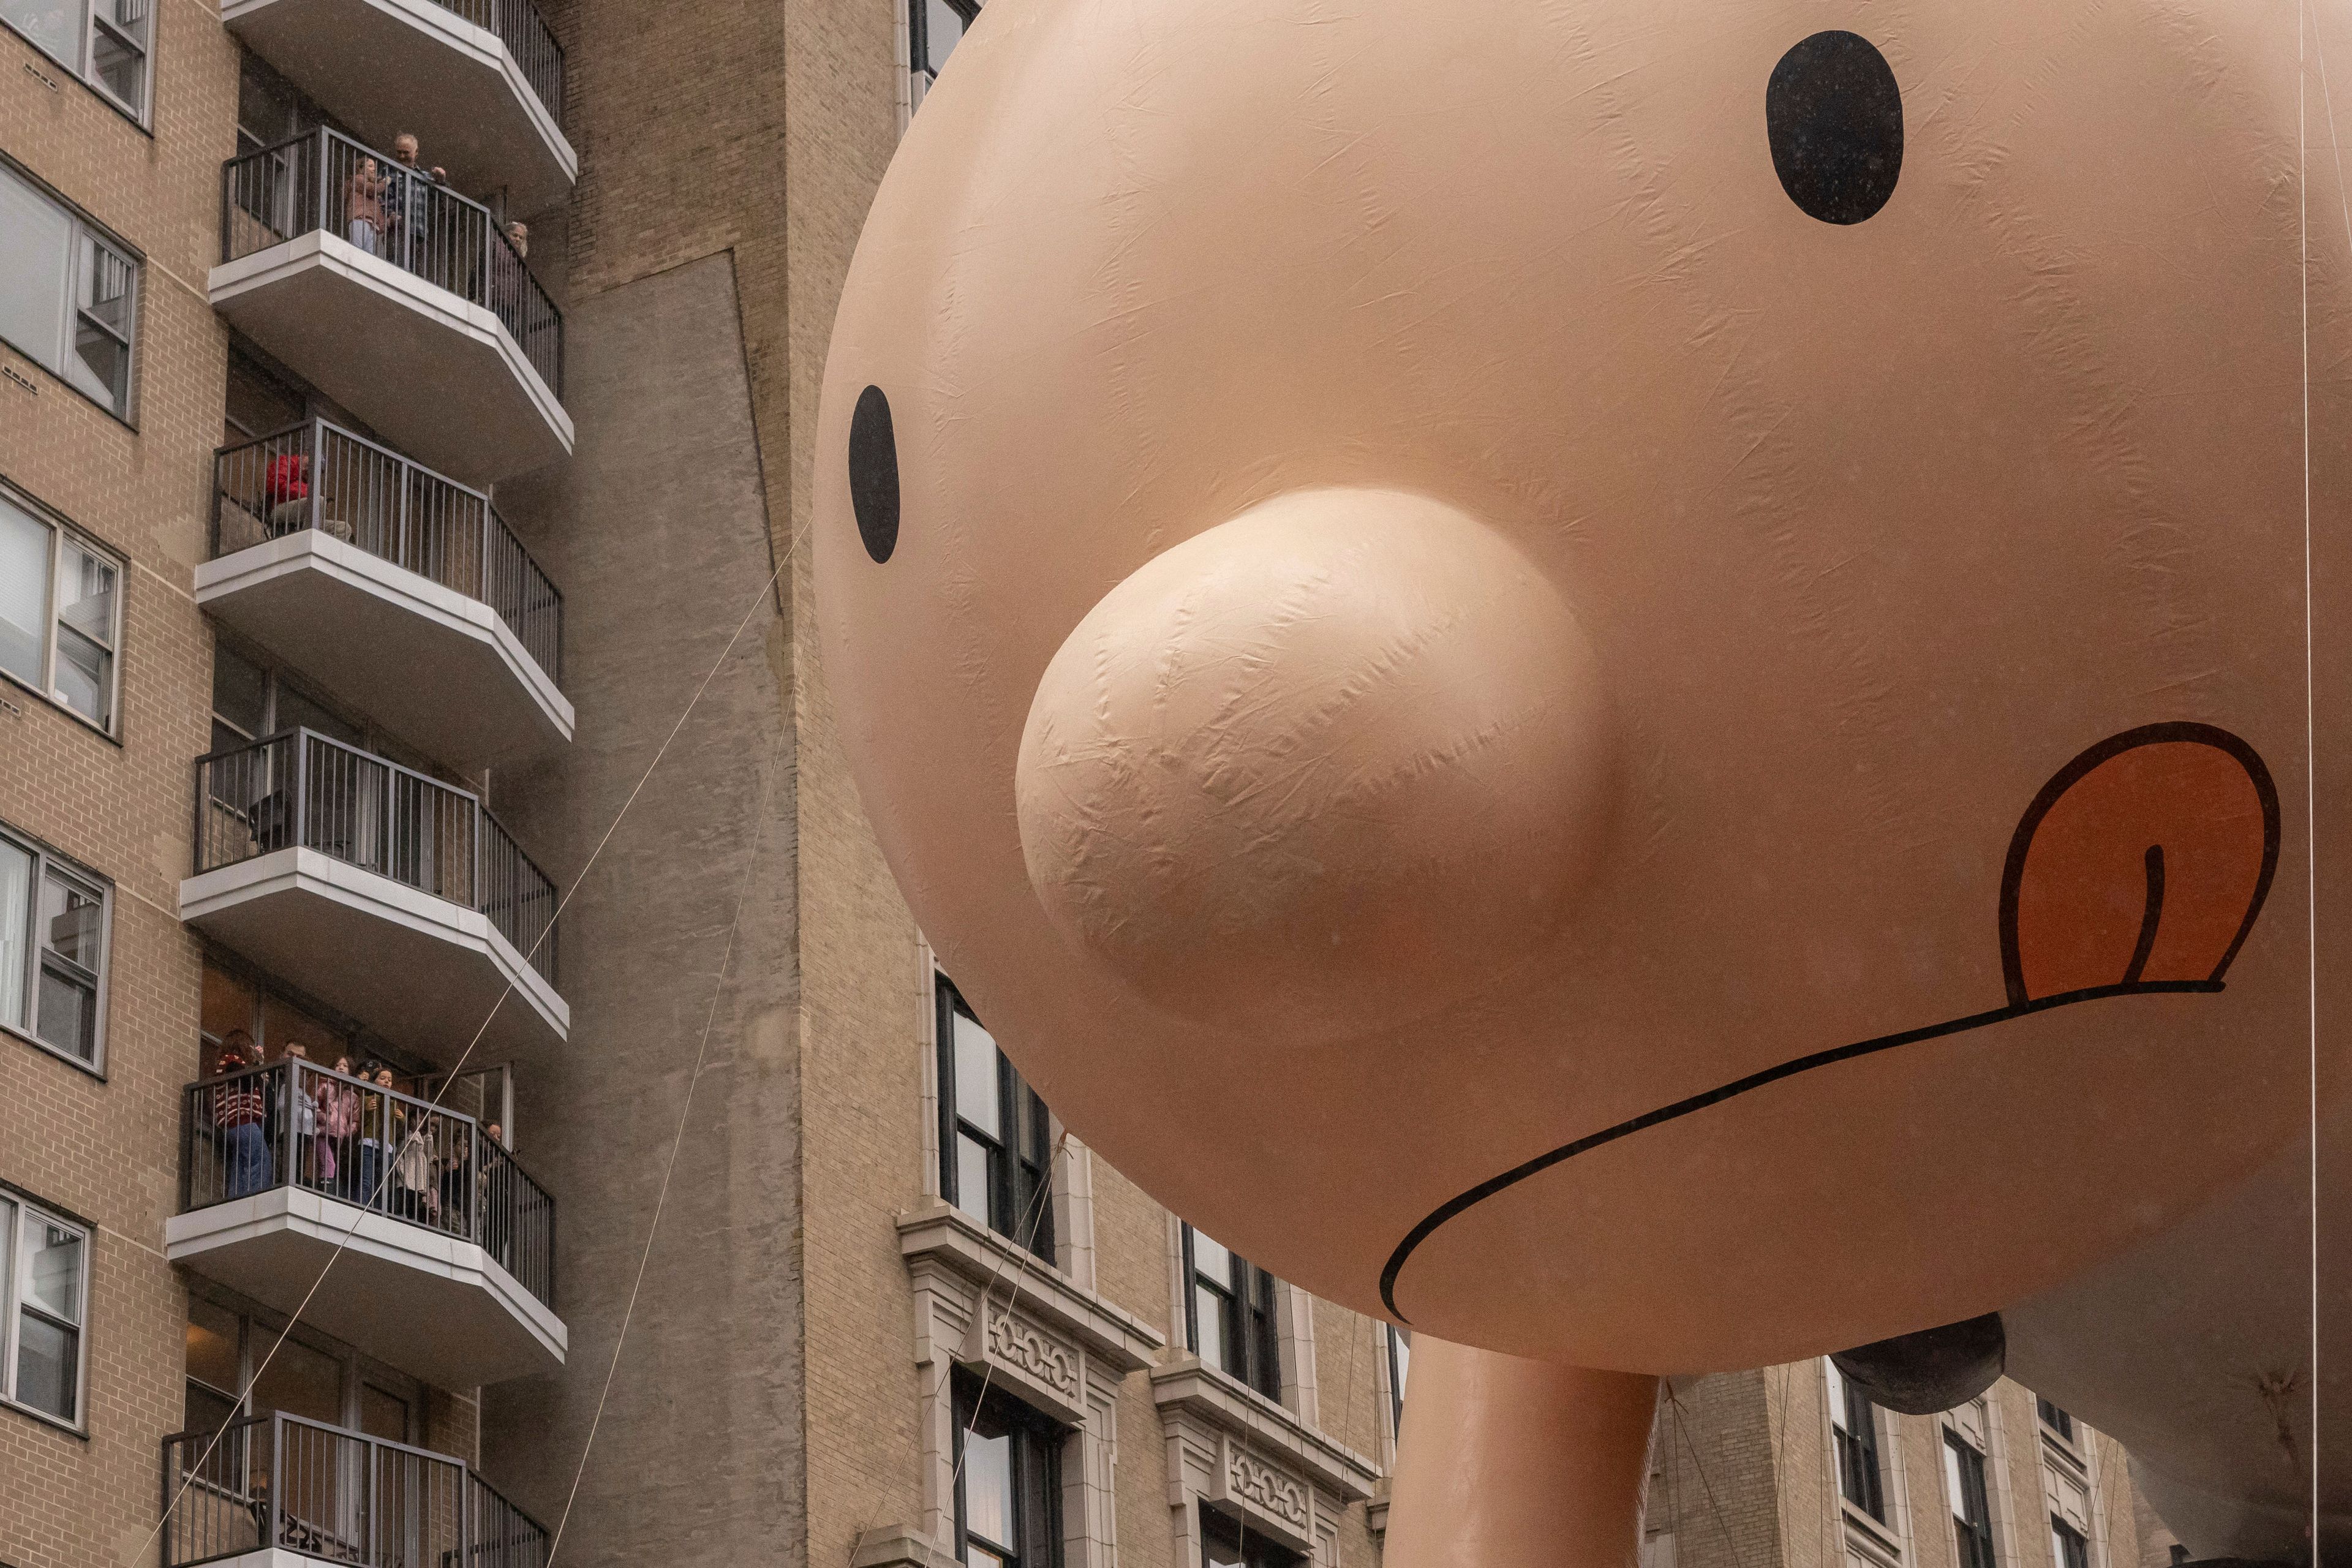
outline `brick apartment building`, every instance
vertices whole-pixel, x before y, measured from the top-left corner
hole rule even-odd
[[[961,0],[0,0],[0,1561],[14,1568],[543,1566],[566,1563],[1372,1564],[1407,1346],[1198,1237],[1065,1133],[934,969],[858,815],[815,651],[807,531],[814,403],[836,292],[874,184],[967,16]],[[2130,1568],[2141,1550],[2119,1456],[2005,1385],[1979,1410],[1853,1432],[1816,1363],[1693,1384],[1663,1445],[1649,1552],[1656,1562],[1803,1568]],[[1945,1447],[1980,1455],[1983,1532],[1947,1506]]]

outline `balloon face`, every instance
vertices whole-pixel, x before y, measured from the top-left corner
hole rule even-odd
[[[845,747],[884,850],[943,965],[1070,1129],[1188,1219],[1309,1289],[1463,1342],[1631,1371],[1748,1366],[1992,1311],[2144,1237],[2256,1163],[2299,1122],[2306,1082],[2303,426],[2293,25],[2215,2],[2185,31],[2142,9],[2083,4],[1463,6],[1416,0],[997,0],[925,104],[876,203],[840,307],[815,447],[818,608]]]

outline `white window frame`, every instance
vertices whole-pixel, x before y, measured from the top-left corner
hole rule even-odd
[[[121,735],[123,629],[131,575],[126,559],[16,488],[0,480],[0,501],[30,517],[34,523],[47,527],[50,536],[46,556],[42,660],[37,686],[8,671],[0,668],[0,679],[37,696],[94,731],[118,741]],[[100,557],[117,574],[111,622],[104,647],[110,658],[106,703],[109,722],[101,723],[57,695],[60,607],[60,577],[65,566],[65,545],[68,541],[79,549]]]
[[[68,252],[61,297],[56,303],[60,323],[60,358],[52,363],[22,345],[8,342],[11,350],[44,369],[68,387],[124,424],[134,427],[141,355],[136,345],[143,310],[144,267],[143,256],[92,221],[87,215],[19,165],[0,157],[0,178],[13,179],[29,194],[61,213],[67,218]],[[73,379],[68,363],[74,354],[78,330],[85,315],[79,305],[84,258],[93,248],[108,253],[127,268],[131,280],[126,328],[120,332],[91,316],[91,323],[109,335],[121,338],[126,353],[123,391],[118,406],[90,395]]]
[[[79,1433],[86,1430],[88,1412],[91,1293],[90,1289],[96,1228],[37,1203],[10,1188],[0,1187],[0,1310],[5,1310],[5,1322],[0,1322],[0,1402],[50,1425],[61,1426]],[[75,1337],[74,1410],[67,1416],[19,1400],[16,1383],[25,1288],[29,1269],[30,1238],[34,1224],[56,1227],[77,1236],[81,1244],[78,1296],[80,1318],[69,1327]]]
[[[54,852],[39,840],[0,824],[0,842],[30,854],[33,861],[26,913],[26,1016],[22,1021],[0,1017],[0,1034],[6,1034],[91,1075],[104,1079],[107,1052],[114,887],[110,880]],[[100,900],[99,964],[95,973],[95,1023],[92,1055],[88,1061],[44,1039],[38,1032],[39,984],[47,942],[39,926],[42,895],[52,874],[96,893]]]
[[[66,60],[0,16],[0,25],[79,79],[109,105],[143,129],[151,129],[153,94],[153,63],[158,0],[131,0],[131,5],[145,11],[145,39],[135,38],[114,20],[100,16],[100,8],[108,8],[107,0],[76,0],[81,20],[76,33],[79,59]],[[101,30],[122,43],[140,58],[140,101],[134,105],[121,99],[106,85],[95,68],[96,44]]]

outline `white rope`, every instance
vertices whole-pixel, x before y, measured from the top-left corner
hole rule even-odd
[[[791,555],[784,553],[719,656],[564,894],[544,929],[523,958],[533,963],[541,948],[558,929],[558,921],[584,881],[758,611],[761,603],[772,594]],[[392,1177],[396,1157],[385,1160],[383,1173],[367,1204],[338,1238],[336,1246],[265,1356],[240,1391],[235,1407],[241,1410],[281,1350]],[[208,1465],[237,1417],[223,1422],[194,1465],[189,1467],[157,1521],[130,1560],[142,1559],[175,1514],[182,1499]],[[400,1151],[404,1155],[443,1101],[514,987],[511,979],[505,984],[431,1103],[427,1118],[421,1118]]]
[[[2309,1338],[2312,1423],[2310,1472],[2310,1525],[2314,1568],[2320,1559],[2320,1311],[2318,1040],[2316,897],[2317,862],[2315,706],[2313,608],[2313,543],[2310,390],[2309,275],[2305,28],[2315,25],[2306,0],[2298,0],[2298,180],[2300,272],[2303,556],[2305,713],[2307,997],[2309,1026],[2308,1086]],[[2352,216],[2347,216],[2347,233],[2352,233]]]
[[[755,810],[752,837],[693,1067],[684,1094],[677,1123],[636,1270],[599,1397],[564,1505],[541,1568],[552,1568],[604,1414],[676,1171],[697,1088],[707,1061],[708,1047],[739,934],[741,913],[752,882],[764,828],[774,770],[763,762],[761,791]]]

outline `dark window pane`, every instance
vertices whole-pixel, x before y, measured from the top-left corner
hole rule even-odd
[[[213,709],[215,718],[241,733],[245,738],[257,738],[264,733],[267,690],[264,671],[226,646],[216,644],[214,682]]]
[[[41,976],[39,1008],[37,1032],[44,1042],[86,1063],[96,1060],[97,1003],[95,986],[80,977],[45,962]]]
[[[92,70],[100,84],[135,113],[143,111],[144,57],[131,43],[103,25],[94,28]]]
[[[75,1419],[78,1393],[79,1333],[40,1317],[28,1309],[20,1314],[18,1366],[16,1372],[16,1396],[21,1403],[67,1421]]]

